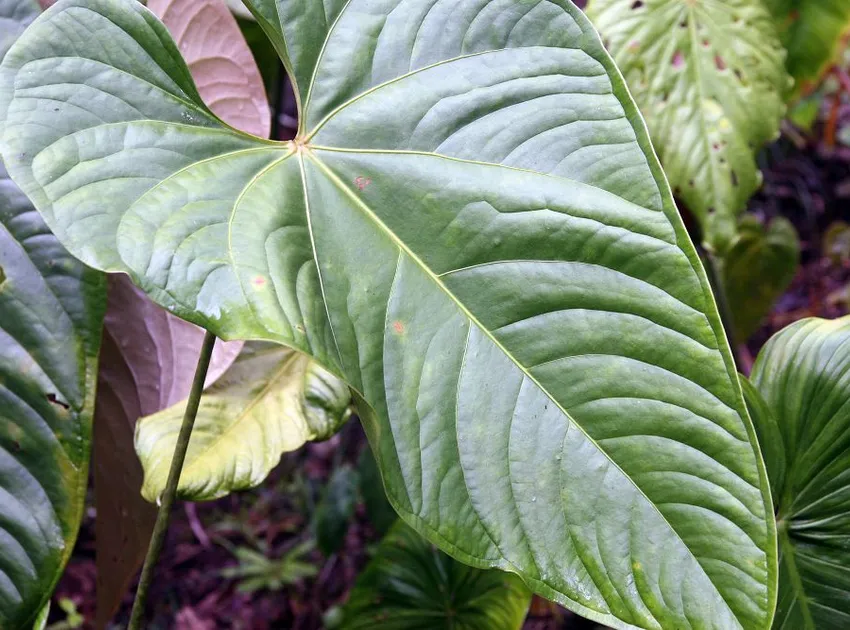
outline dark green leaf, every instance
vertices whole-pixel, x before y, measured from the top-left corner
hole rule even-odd
[[[358,477],[360,485],[360,494],[364,503],[367,517],[377,532],[383,536],[397,520],[397,516],[387,499],[382,479],[374,457],[370,449],[366,448],[361,452],[358,463]]]
[[[778,24],[782,40],[787,50],[786,67],[796,82],[794,88],[791,92],[792,97],[807,93],[818,84],[823,75],[837,58],[846,45],[846,39],[850,31],[850,4],[845,0],[766,0],[766,4],[773,13]]]
[[[432,547],[407,525],[399,523],[391,530],[376,551],[375,556],[358,579],[343,610],[341,630],[371,630],[376,627],[385,630],[520,630],[530,602],[530,592],[518,577],[496,570],[486,571],[467,567]]]
[[[12,630],[37,623],[71,552],[81,520],[87,482],[97,359],[106,290],[102,275],[82,265],[66,252],[0,165],[0,507],[0,628]],[[32,1],[4,1],[0,3],[0,53],[4,54],[15,38],[40,10]]]
[[[800,246],[798,235],[793,225],[784,217],[776,217],[765,227],[755,216],[745,215],[739,223],[737,234],[730,247],[720,258],[722,265],[722,280],[732,312],[737,340],[744,342],[755,332],[778,298],[782,296],[792,282],[799,266]]]
[[[330,555],[342,548],[356,504],[358,483],[357,473],[350,465],[344,465],[335,469],[328,482],[323,492],[322,497],[316,509],[314,523],[318,547],[326,555]]]
[[[771,476],[777,501],[777,524],[781,557],[779,598],[775,627],[790,630],[842,630],[850,626],[850,456],[850,316],[837,320],[806,319],[790,326],[774,336],[762,350],[753,368],[752,381],[763,397],[769,413],[756,411],[753,416],[764,444],[768,464],[774,466]],[[785,458],[784,464],[774,465],[783,451]],[[770,437],[778,431],[780,438]]]
[[[76,254],[100,269],[127,271],[154,300],[223,337],[269,339],[303,351],[352,386],[392,504],[409,523],[464,563],[518,571],[536,591],[599,621],[620,627],[768,627],[774,604],[775,536],[767,480],[708,284],[678,215],[637,109],[584,14],[564,0],[408,0],[329,2],[264,0],[253,9],[294,75],[300,98],[300,132],[295,142],[273,143],[239,133],[219,122],[202,104],[184,63],[164,29],[147,10],[131,0],[63,0],[33,26],[0,68],[2,143],[16,176],[53,228]]]

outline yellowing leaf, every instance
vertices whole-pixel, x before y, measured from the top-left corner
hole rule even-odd
[[[97,616],[99,626],[104,626],[120,603],[132,578],[143,561],[153,528],[157,510],[141,497],[143,471],[133,449],[133,434],[138,419],[180,402],[188,396],[204,333],[202,329],[174,316],[155,304],[124,275],[110,276],[107,313],[105,317],[94,427],[94,473],[96,506]],[[217,341],[207,378],[207,385],[215,380],[233,363],[244,343]]]
[[[194,500],[214,499],[235,490],[250,488],[262,482],[284,452],[295,450],[307,441],[326,439],[332,436],[349,416],[350,394],[346,386],[303,354],[275,345],[253,343],[247,345],[228,372],[206,391],[201,401],[178,488],[179,497]],[[149,501],[155,501],[164,489],[185,405],[180,404],[140,420],[136,430],[136,449],[145,471],[143,494]]]

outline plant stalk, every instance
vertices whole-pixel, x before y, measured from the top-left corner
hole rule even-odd
[[[127,630],[140,630],[149,588],[152,581],[156,563],[165,539],[172,506],[174,502],[180,477],[205,381],[216,337],[213,333],[207,331],[204,338],[194,378],[174,452],[165,489],[160,501],[157,517],[141,574]]]

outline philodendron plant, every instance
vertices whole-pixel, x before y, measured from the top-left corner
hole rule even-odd
[[[55,235],[72,254],[96,270],[126,274],[156,302],[222,338],[265,340],[302,352],[351,388],[390,501],[403,520],[458,561],[517,573],[532,590],[592,619],[620,628],[769,628],[773,617],[777,587],[776,531],[768,479],[709,284],[680,218],[640,116],[618,71],[585,16],[567,0],[256,0],[246,3],[282,58],[298,98],[299,128],[294,141],[273,142],[231,128],[205,105],[172,38],[152,13],[134,0],[62,0],[35,21],[7,54],[0,69],[2,159]],[[192,395],[186,428],[199,401]]]
[[[750,383],[744,379],[744,393],[762,445],[776,504],[780,562],[779,597],[774,627],[785,630],[808,630],[841,629],[850,626],[850,477],[850,315],[837,320],[808,319],[797,322],[774,336],[761,351],[754,365]]]

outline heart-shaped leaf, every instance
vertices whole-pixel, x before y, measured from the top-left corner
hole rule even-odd
[[[5,168],[0,165],[0,507],[0,628],[36,627],[46,621],[46,604],[72,550],[82,515],[87,482],[98,351],[106,288],[101,274],[85,267],[66,252],[21,191],[9,179]],[[34,1],[0,1],[0,54],[4,54],[13,41],[40,11]]]
[[[839,630],[850,626],[850,456],[850,316],[837,320],[808,319],[793,324],[773,337],[762,350],[753,367],[752,382],[763,398],[768,413],[756,411],[753,415],[765,444],[768,464],[778,461],[770,475],[777,508],[780,557],[780,585],[775,627],[790,630]]]
[[[232,491],[254,487],[263,481],[280,459],[282,453],[297,449],[309,440],[320,440],[332,437],[348,417],[351,397],[348,387],[302,354],[274,344],[248,344],[231,367],[202,397],[179,482],[178,493],[181,498],[198,501],[218,498]],[[185,405],[181,403],[142,419],[136,424],[136,450],[146,473],[142,493],[148,501],[156,501],[164,490]]]
[[[798,235],[793,225],[783,217],[775,217],[766,227],[754,215],[745,215],[739,223],[736,236],[727,252],[720,258],[722,267],[722,282],[731,308],[737,340],[744,342],[754,333],[775,302],[786,290],[791,283],[799,266],[800,246]]]
[[[791,98],[810,92],[820,81],[823,75],[839,56],[846,44],[846,39],[850,32],[850,4],[845,0],[765,0],[766,4],[773,14],[779,26],[780,36],[787,50],[786,66],[795,83]]]
[[[53,228],[76,254],[100,269],[128,272],[157,302],[226,338],[259,338],[277,341],[309,354],[352,386],[389,496],[397,511],[420,532],[465,563],[517,571],[537,592],[617,628],[768,627],[775,597],[775,535],[767,480],[708,283],[679,218],[635,105],[586,17],[566,0],[431,0],[271,1],[253,5],[254,13],[282,56],[299,94],[300,130],[295,142],[274,143],[244,135],[221,124],[202,104],[185,64],[162,26],[143,6],[128,0],[63,0],[38,20],[13,48],[0,70],[3,155]]]
[[[110,279],[101,353],[94,430],[94,471],[96,508],[97,614],[99,628],[104,627],[120,603],[132,578],[142,563],[153,530],[156,508],[142,498],[143,471],[134,450],[134,429],[138,419],[185,400],[188,396],[204,333],[201,329],[170,314],[156,305],[123,275],[112,275]],[[206,384],[216,380],[236,358],[242,347],[242,342],[218,342],[214,350]]]
[[[485,571],[465,566],[433,548],[413,530],[403,523],[397,523],[377,548],[374,557],[357,580],[344,608],[340,630],[371,630],[379,627],[383,630],[518,630],[522,627],[530,601],[530,591],[516,576],[498,571]]]
[[[789,81],[783,66],[784,56],[772,18],[760,0],[729,0],[722,2],[694,2],[678,0],[590,0],[587,11],[607,43],[647,121],[656,148],[676,196],[682,200],[702,224],[707,243],[719,247],[734,234],[737,217],[762,181],[754,153],[777,135],[785,109],[782,95]]]

